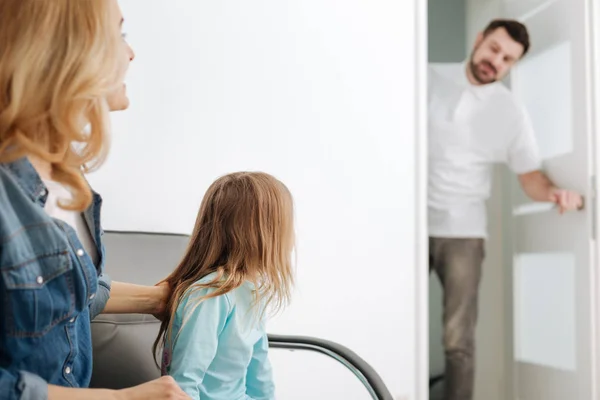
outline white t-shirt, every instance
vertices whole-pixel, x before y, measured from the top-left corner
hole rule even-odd
[[[487,234],[487,219],[485,202],[490,197],[492,170],[493,163],[506,163],[517,175],[541,169],[541,162],[533,129],[525,108],[503,84],[498,82],[486,85],[471,85],[466,76],[466,64],[433,64],[429,65],[428,116],[429,165],[428,204],[429,237],[485,238]]]
[[[53,181],[43,180],[48,190],[48,196],[45,206],[45,210],[48,215],[54,218],[59,219],[70,225],[76,232],[78,237],[86,252],[92,259],[94,265],[98,266],[98,251],[85,218],[81,212],[65,210],[58,206],[58,200],[69,202],[72,198],[72,194],[59,183]]]

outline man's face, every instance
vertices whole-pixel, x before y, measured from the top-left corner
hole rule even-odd
[[[512,38],[504,28],[499,28],[484,37],[482,33],[479,35],[475,44],[471,57],[469,67],[474,79],[481,84],[489,84],[503,79],[509,72],[512,67],[523,55],[524,47]]]

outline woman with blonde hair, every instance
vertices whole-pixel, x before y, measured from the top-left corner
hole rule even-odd
[[[99,312],[162,313],[169,290],[167,286],[147,287],[113,282],[103,273],[105,257],[100,222],[101,199],[87,184],[84,174],[101,165],[108,151],[109,131],[109,111],[128,108],[128,101],[123,80],[133,53],[122,35],[122,16],[116,0],[0,0],[0,294],[2,298],[0,317],[0,391],[2,399],[36,400],[103,399],[189,399],[172,379],[164,378],[133,388],[117,391],[88,389],[92,368],[91,321]]]
[[[291,259],[294,243],[292,198],[288,190],[280,181],[265,173],[240,172],[224,176],[211,185],[202,202],[191,239],[186,252],[179,265],[166,281],[174,291],[167,305],[167,313],[154,346],[154,355],[162,344],[162,373],[173,377],[184,391],[195,400],[271,400],[275,396],[270,364],[268,358],[268,341],[265,329],[265,317],[267,310],[276,311],[282,308],[289,300],[293,276]]]

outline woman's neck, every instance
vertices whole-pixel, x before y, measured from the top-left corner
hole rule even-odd
[[[43,180],[51,180],[52,168],[50,163],[37,157],[33,156],[29,156],[28,158],[31,163],[36,171]]]

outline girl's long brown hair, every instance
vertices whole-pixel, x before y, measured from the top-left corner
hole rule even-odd
[[[64,184],[73,194],[71,203],[60,205],[67,209],[84,210],[90,204],[92,197],[91,191],[82,175],[83,170],[100,165],[107,154],[109,141],[109,108],[105,97],[119,85],[120,61],[126,55],[118,27],[117,2],[100,0],[0,0],[0,162],[11,162],[26,156],[34,156],[51,164],[52,179]],[[74,150],[73,143],[78,143],[79,147]],[[84,132],[86,124],[91,128]]]
[[[293,213],[292,197],[285,185],[269,174],[257,172],[240,172],[223,176],[212,184],[203,199],[186,253],[174,272],[165,280],[173,291],[167,305],[167,311],[153,348],[155,358],[160,344],[173,345],[171,334],[173,326],[173,318],[183,295],[199,289],[214,288],[212,292],[201,300],[223,295],[239,287],[246,282],[255,284],[255,305],[260,303],[262,307],[278,311],[289,301],[293,281],[292,254],[294,246]],[[207,284],[201,285],[196,282],[212,273],[216,273],[216,278]]]

